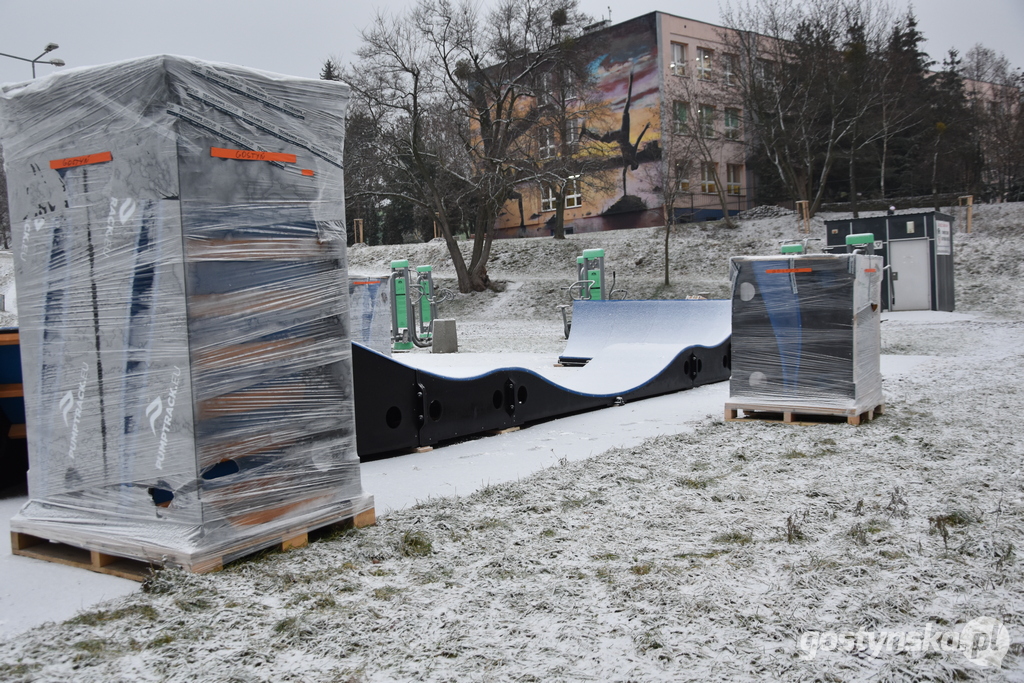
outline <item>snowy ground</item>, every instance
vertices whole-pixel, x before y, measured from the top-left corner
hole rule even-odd
[[[859,427],[834,424],[811,426],[722,422],[723,384],[539,425],[518,432],[364,465],[364,484],[385,511],[375,527],[325,540],[303,549],[242,562],[212,576],[163,571],[138,592],[0,642],[0,680],[356,680],[1024,680],[1024,591],[1019,553],[1024,546],[1024,439],[1017,422],[1024,408],[1024,308],[1021,304],[1024,206],[978,206],[973,235],[957,235],[958,314],[888,313],[882,326],[887,415]],[[797,235],[795,220],[785,217],[748,222],[732,231],[712,226],[679,228],[673,239],[674,287],[660,288],[662,236],[655,230],[497,243],[493,278],[509,281],[504,293],[460,296],[443,315],[457,317],[462,351],[557,355],[564,343],[554,307],[581,248],[602,245],[632,296],[726,295],[728,254],[775,252],[778,239]],[[979,668],[958,652],[817,652],[814,658],[800,657],[804,632],[951,630],[978,616],[1000,619],[1013,642],[999,670]],[[432,245],[351,249],[352,266],[380,273],[392,257],[445,266]]]

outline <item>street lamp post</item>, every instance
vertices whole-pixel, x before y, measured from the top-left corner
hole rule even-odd
[[[42,57],[59,48],[58,44],[52,42],[47,44],[44,50],[40,55],[33,59],[26,58],[0,52],[0,56],[11,58],[23,61],[30,62],[32,66],[32,74],[33,80],[36,76],[35,67],[37,63],[41,63],[50,64],[57,67],[65,66],[65,62],[59,58],[50,60],[42,61]]]

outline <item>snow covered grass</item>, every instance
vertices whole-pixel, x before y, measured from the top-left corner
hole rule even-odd
[[[870,424],[797,426],[705,420],[693,433],[659,436],[640,445],[558,465],[519,482],[492,486],[470,496],[436,499],[381,517],[376,527],[339,534],[285,554],[267,553],[208,576],[161,571],[137,594],[8,640],[0,651],[0,680],[340,681],[449,680],[1024,680],[1024,591],[1020,555],[1024,550],[1024,438],[1017,417],[1024,412],[1024,335],[1018,262],[1024,211],[1005,213],[960,243],[958,296],[974,298],[982,314],[941,321],[894,318],[882,325],[886,353],[934,356],[917,370],[885,385],[886,414]],[[802,659],[798,641],[803,631],[922,630],[930,623],[946,629],[980,616],[1002,619],[1014,642],[998,672],[977,668],[957,652],[907,653],[823,652]],[[536,345],[558,349],[559,324],[546,304],[556,265],[537,256],[521,286],[464,300],[459,330],[498,329],[499,335],[469,334],[473,344]],[[722,235],[709,260],[756,242],[758,251],[773,250],[779,219],[763,219]],[[644,235],[615,235],[608,261],[622,258],[621,244],[634,244],[633,260],[653,258],[652,248],[640,254]],[[722,283],[724,266],[682,265],[680,277]],[[519,337],[514,324],[491,320],[504,308],[535,313]],[[567,240],[570,268],[585,236]]]

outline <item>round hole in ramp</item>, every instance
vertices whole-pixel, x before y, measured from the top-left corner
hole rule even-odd
[[[436,422],[441,418],[442,412],[442,407],[441,403],[437,400],[432,400],[429,406],[429,414],[431,419]]]
[[[745,302],[752,300],[756,293],[755,286],[749,282],[740,283],[739,292],[741,300]]]
[[[526,386],[519,386],[517,394],[519,404],[524,404],[527,400],[528,396],[528,392]]]
[[[684,361],[683,370],[683,374],[685,375],[689,375],[690,373],[690,362],[691,361],[688,360]]]
[[[765,373],[758,371],[754,371],[749,378],[749,383],[752,388],[764,388],[767,384],[767,377]]]
[[[503,404],[503,397],[502,392],[499,390],[495,391],[492,397],[492,402],[495,409],[501,409]]]
[[[696,366],[695,371],[696,372],[698,373],[702,371],[702,360],[698,358],[694,361]]]
[[[392,406],[387,410],[385,418],[386,420],[386,424],[392,429],[396,429],[402,423],[402,411],[396,406]]]

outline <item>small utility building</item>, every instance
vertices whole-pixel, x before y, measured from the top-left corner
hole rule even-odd
[[[954,311],[953,217],[937,212],[927,212],[825,221],[828,251],[845,251],[846,237],[851,234],[870,233],[875,235],[874,252],[884,257],[884,275],[882,283],[882,302],[884,310],[931,310]]]

